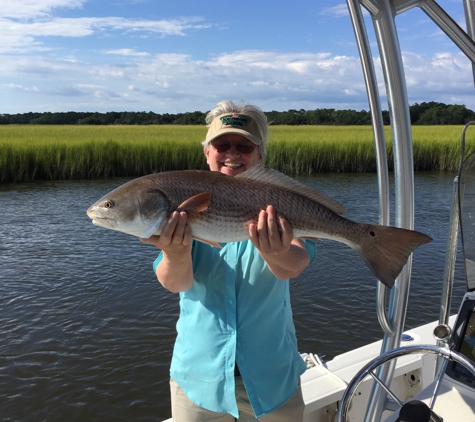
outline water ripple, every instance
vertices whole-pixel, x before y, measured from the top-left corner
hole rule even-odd
[[[0,186],[0,386],[1,418],[5,421],[101,421],[160,420],[169,417],[168,371],[175,334],[175,326],[178,315],[178,297],[166,291],[157,283],[151,267],[158,251],[126,235],[94,227],[84,212],[90,204],[126,180],[115,179],[106,181],[58,182]],[[292,304],[301,351],[325,354],[327,358],[380,337],[381,332],[374,309],[375,283],[373,276],[353,251],[335,242],[320,242],[317,247],[317,257],[310,267],[291,284]],[[433,306],[440,294],[453,176],[439,173],[427,173],[416,176],[416,201],[424,210],[416,213],[416,228],[431,235],[435,241],[415,251],[412,286],[407,325],[412,326],[438,318],[438,308]],[[378,221],[377,183],[374,175],[339,174],[300,179],[306,183],[323,191],[341,202],[347,210],[349,218],[371,222]],[[458,265],[455,293],[459,299],[465,290]]]

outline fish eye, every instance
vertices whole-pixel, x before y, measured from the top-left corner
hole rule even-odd
[[[109,209],[113,208],[114,207],[114,203],[110,200],[106,200],[104,203],[104,208]]]

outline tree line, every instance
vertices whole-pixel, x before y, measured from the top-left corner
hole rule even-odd
[[[39,124],[64,125],[204,125],[206,113],[200,111],[172,114],[160,114],[150,111],[144,112],[108,112],[104,113],[94,112],[48,112],[38,113],[32,112],[20,114],[0,114],[0,124],[4,125],[13,124]],[[277,111],[264,112],[272,125],[371,125],[371,116],[369,111],[343,110],[338,110],[331,108],[310,110],[290,110],[281,112]],[[413,104],[410,108],[411,123],[415,125],[453,125],[464,124],[475,119],[475,113],[463,105],[449,105],[438,102],[423,102]],[[382,111],[382,115],[384,124],[390,124],[389,111]]]

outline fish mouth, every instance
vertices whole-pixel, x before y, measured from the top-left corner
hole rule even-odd
[[[106,217],[97,215],[97,213],[95,212],[99,210],[99,215],[100,213],[100,209],[96,206],[95,207],[94,205],[87,209],[86,213],[89,218],[91,218],[92,222],[96,225],[108,227],[113,227],[118,225],[117,221],[109,217]]]
[[[97,218],[94,214],[94,212],[97,208],[98,207],[92,206],[87,209],[86,213],[88,216],[88,217],[92,219]]]
[[[97,226],[109,228],[114,228],[118,225],[117,221],[110,218],[96,217],[89,217],[92,219],[92,223]]]

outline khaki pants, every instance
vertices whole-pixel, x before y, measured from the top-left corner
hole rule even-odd
[[[243,384],[241,377],[236,377],[236,396],[239,412],[239,422],[301,422],[303,419],[304,407],[305,407],[300,384],[297,390],[291,398],[276,410],[258,419],[256,419]],[[172,378],[170,381],[172,410],[173,422],[195,422],[202,421],[225,422],[236,422],[235,418],[229,414],[212,412],[202,408],[191,402],[178,384]]]

